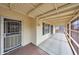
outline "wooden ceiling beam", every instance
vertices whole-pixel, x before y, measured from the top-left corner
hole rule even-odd
[[[79,7],[78,9],[74,9],[69,11],[57,14],[48,16],[44,18],[38,18],[41,19],[45,19],[54,18],[61,17],[69,15],[74,15],[72,14],[76,11],[74,10],[79,10]]]
[[[50,10],[44,13],[37,16],[35,17],[39,17],[47,14],[55,10],[56,10],[56,8],[60,8],[60,7],[70,4],[68,3],[64,4],[62,4],[62,5],[58,7],[56,6],[55,9]],[[54,4],[56,4],[55,2]]]
[[[50,24],[55,24],[53,25],[58,24],[58,25],[61,24],[62,25],[67,23],[69,19],[65,19],[56,21],[52,21],[48,20],[43,22],[48,22]]]
[[[55,20],[58,21],[55,19],[63,20],[61,19],[66,19],[71,18],[75,15],[68,15],[66,16],[54,18],[44,19],[47,20],[53,20],[51,21]]]
[[[76,11],[74,15],[68,22],[69,23],[78,17],[79,17],[79,11]]]
[[[67,21],[73,17],[69,17],[67,18],[61,18],[55,19],[43,20],[44,21],[55,22],[63,21]]]
[[[66,5],[57,9],[58,10],[54,10],[42,15],[38,16],[40,18],[47,17],[53,14],[57,14],[55,13],[60,12],[68,10],[79,6],[79,4],[70,4]]]
[[[55,9],[54,4],[56,3],[52,3],[48,4],[44,4],[40,6],[28,14],[29,16],[33,16],[33,19],[34,18],[38,17],[38,16],[46,13],[51,10],[54,10]],[[67,3],[61,3],[61,4],[56,7],[59,7],[66,4]],[[42,9],[45,8],[44,10]],[[38,12],[37,14],[35,13]],[[34,14],[35,16],[32,15]],[[47,8],[48,8],[48,9],[47,10]],[[45,11],[45,9],[46,9],[46,10]],[[35,14],[36,14],[37,15],[35,15]]]
[[[58,13],[57,8],[58,10],[57,4],[55,2],[54,6],[56,10],[56,13]]]

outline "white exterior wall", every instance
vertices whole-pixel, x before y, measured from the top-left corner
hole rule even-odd
[[[55,34],[55,26],[53,26],[53,34]]]
[[[22,22],[22,46],[26,46],[24,45],[31,43],[31,30],[32,32],[31,28],[31,24],[30,23],[32,19],[28,17],[27,18],[27,14],[26,16],[19,13],[15,12],[11,10],[5,9],[7,8],[0,7],[0,16],[10,19],[23,21]]]
[[[42,21],[38,21],[36,26],[36,30],[37,36],[36,37],[37,41],[36,39],[36,44],[37,46],[44,41],[51,36],[51,33],[50,33],[43,35],[42,31],[43,33],[42,28]]]

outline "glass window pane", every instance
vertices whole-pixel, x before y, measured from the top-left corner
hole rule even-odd
[[[43,23],[43,35],[44,35],[50,32],[49,29],[50,31],[49,27],[50,28],[49,24],[47,24]]]

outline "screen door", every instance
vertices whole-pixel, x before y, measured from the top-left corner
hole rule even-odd
[[[18,47],[21,46],[21,21],[19,21],[8,19],[4,19],[4,52],[6,52],[13,49]]]

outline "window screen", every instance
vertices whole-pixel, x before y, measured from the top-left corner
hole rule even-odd
[[[79,44],[79,18],[76,19],[71,22],[71,35],[74,40]],[[79,49],[74,43],[73,41],[72,43],[73,45],[78,54],[79,54]]]
[[[79,31],[79,19],[77,19],[71,22],[71,28],[72,30],[76,30]]]

